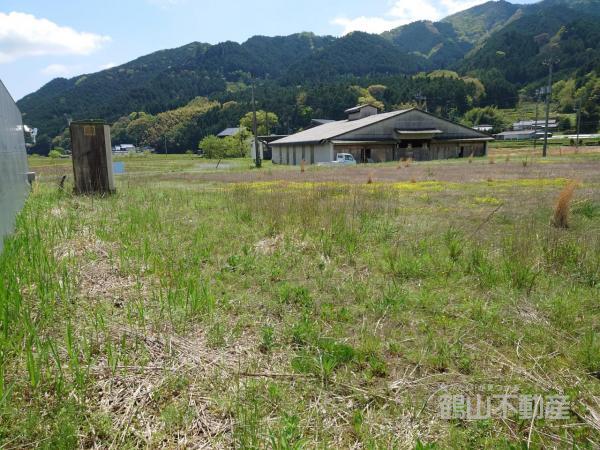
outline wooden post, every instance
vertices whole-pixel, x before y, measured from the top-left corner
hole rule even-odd
[[[77,194],[110,194],[115,192],[115,188],[112,163],[112,151],[110,127],[102,121],[79,121],[71,123],[70,128],[72,147],[72,156],[75,184],[75,190]]]

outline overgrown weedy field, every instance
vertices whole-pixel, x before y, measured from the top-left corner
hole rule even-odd
[[[600,444],[600,153],[591,153],[527,160],[497,151],[494,163],[484,159],[334,169],[266,167],[250,171],[248,161],[232,162],[218,172],[194,157],[125,158],[129,174],[118,178],[118,194],[109,198],[75,197],[69,184],[59,190],[56,179],[69,172],[69,161],[31,160],[40,177],[0,260],[0,448],[89,448],[204,447],[231,448],[477,448],[566,447],[597,448]],[[516,398],[567,396],[566,419],[523,418],[516,409],[471,421],[465,416],[443,417],[444,398],[486,399],[509,395]],[[579,180],[567,230],[550,226],[557,196],[571,178]]]

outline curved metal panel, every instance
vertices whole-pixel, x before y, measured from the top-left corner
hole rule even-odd
[[[28,166],[27,161],[22,119],[21,114],[14,101],[0,80],[0,251],[2,250],[4,237],[13,231],[16,216],[26,200],[29,189],[27,178]]]

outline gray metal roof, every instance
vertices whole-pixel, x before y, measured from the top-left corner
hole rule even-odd
[[[541,126],[545,126],[545,119],[541,120],[536,121],[534,120],[526,120],[515,122],[512,124],[515,126],[531,126],[536,125]],[[556,124],[558,120],[554,119],[549,119],[549,124]]]
[[[369,104],[363,104],[345,110],[344,112],[347,114],[349,114],[357,112],[364,108],[369,107],[375,108],[375,107]]]
[[[506,131],[501,133],[495,134],[498,136],[506,136],[515,135],[534,134],[538,132],[535,130],[522,130],[520,131]]]
[[[311,122],[315,124],[322,125],[328,123],[336,122],[334,121],[336,120],[324,119],[311,119]]]
[[[297,133],[276,141],[272,142],[272,145],[279,145],[305,143],[315,143],[332,139],[339,136],[382,121],[405,113],[413,109],[403,110],[373,115],[357,120],[344,120],[328,123]]]
[[[224,137],[233,136],[240,132],[240,128],[238,127],[233,127],[231,128],[227,128],[218,134],[217,137]]]

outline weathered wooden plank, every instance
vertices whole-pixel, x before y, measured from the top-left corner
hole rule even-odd
[[[112,149],[110,131],[110,127],[102,121],[79,121],[71,123],[70,129],[72,144],[72,156],[76,194],[110,194],[115,192],[114,177],[112,167]]]

